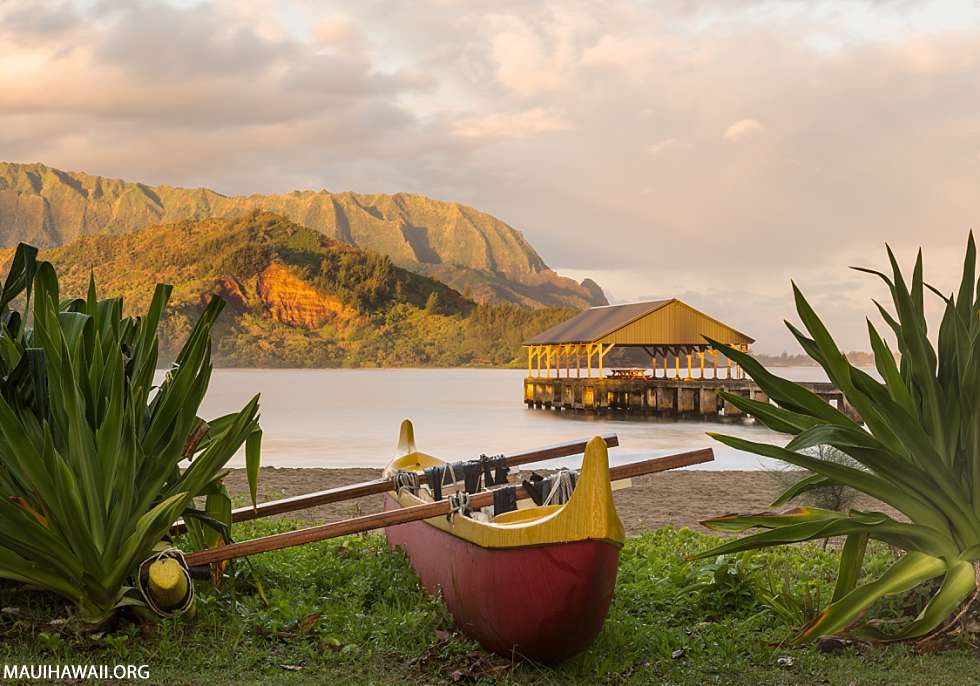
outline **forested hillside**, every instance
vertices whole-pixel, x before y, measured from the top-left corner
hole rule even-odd
[[[521,341],[575,313],[570,309],[530,309],[510,304],[479,304],[440,282],[396,266],[389,257],[336,241],[274,213],[255,212],[237,219],[210,219],[161,225],[119,235],[87,235],[65,246],[42,251],[42,258],[54,262],[61,276],[63,295],[83,295],[93,273],[101,294],[122,296],[128,313],[144,311],[157,281],[175,285],[170,310],[163,326],[163,356],[172,356],[189,330],[194,316],[214,293],[229,302],[216,330],[215,360],[218,365],[273,367],[510,365],[522,362]]]

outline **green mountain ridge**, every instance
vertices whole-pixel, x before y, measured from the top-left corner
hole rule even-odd
[[[161,327],[161,352],[163,360],[172,359],[201,309],[215,293],[229,303],[214,330],[215,362],[221,366],[257,367],[417,366],[514,365],[522,363],[522,340],[574,314],[576,310],[551,308],[531,309],[512,304],[477,303],[441,282],[396,266],[389,257],[336,241],[274,213],[254,212],[236,219],[212,218],[160,225],[118,235],[98,234],[84,236],[65,246],[41,250],[41,258],[52,262],[58,270],[63,297],[84,296],[91,274],[103,294],[123,297],[127,315],[145,312],[156,282],[175,285],[169,308]],[[10,263],[12,248],[0,252],[0,260]]]
[[[258,210],[274,212],[335,240],[388,256],[394,264],[439,280],[480,302],[502,301],[530,307],[570,307],[579,309],[608,302],[593,281],[578,283],[551,270],[519,231],[487,213],[456,203],[436,200],[417,194],[359,194],[351,192],[299,191],[277,195],[227,196],[205,188],[190,189],[167,186],[151,186],[77,172],[65,172],[41,164],[0,163],[0,246],[10,247],[21,241],[44,247],[61,246],[88,234],[123,234],[156,225],[215,217],[239,218]]]

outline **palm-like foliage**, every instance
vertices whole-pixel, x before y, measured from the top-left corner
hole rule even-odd
[[[719,517],[704,523],[713,528],[730,531],[763,530],[707,552],[712,555],[836,536],[846,536],[836,588],[831,604],[803,630],[800,640],[851,630],[868,638],[912,639],[940,632],[965,602],[976,597],[980,552],[980,309],[980,288],[975,275],[976,250],[971,234],[959,291],[947,297],[924,283],[921,250],[908,283],[889,248],[891,275],[862,268],[884,280],[891,292],[894,313],[875,302],[897,341],[901,363],[869,320],[867,326],[881,382],[849,363],[801,292],[793,285],[797,310],[806,332],[786,323],[802,347],[824,370],[865,422],[863,426],[801,386],[771,374],[748,355],[713,342],[714,347],[741,365],[775,404],[763,403],[727,393],[724,398],[774,430],[794,436],[785,447],[761,444],[729,436],[714,436],[729,446],[774,458],[811,471],[815,474],[784,493],[774,505],[781,505],[805,489],[830,483],[850,486],[895,508],[908,520],[903,522],[877,512],[839,513],[815,508]],[[919,616],[899,631],[885,636],[870,626],[856,626],[864,613],[883,595],[900,593],[940,576],[943,583]],[[880,540],[904,550],[905,554],[878,578],[858,586],[867,540]],[[935,348],[928,337],[924,305],[924,289],[930,289],[946,302]],[[799,451],[826,443],[851,456],[862,467],[853,467],[820,460]]]
[[[158,285],[145,318],[123,318],[121,299],[98,299],[92,282],[86,299],[61,300],[56,272],[49,263],[36,261],[36,248],[20,245],[0,296],[0,577],[42,586],[75,602],[84,621],[99,622],[119,606],[138,602],[126,585],[138,563],[147,557],[182,513],[216,527],[216,520],[194,510],[192,497],[209,494],[216,511],[223,511],[222,467],[243,443],[249,441],[250,481],[257,471],[257,396],[239,413],[205,423],[196,416],[210,379],[210,331],[223,303],[217,299],[208,304],[166,378],[153,393],[158,344],[155,332],[172,287]],[[182,470],[177,463],[196,454],[189,466]]]

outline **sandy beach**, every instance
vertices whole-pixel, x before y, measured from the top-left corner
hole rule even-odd
[[[780,491],[780,485],[765,471],[703,471],[687,470],[657,474],[633,479],[630,488],[616,491],[614,495],[617,508],[629,534],[638,534],[665,526],[701,528],[699,522],[709,517],[732,512],[765,511]],[[340,469],[297,469],[266,467],[261,470],[259,481],[259,499],[263,501],[286,497],[377,478],[381,470],[360,468]],[[381,495],[320,507],[287,516],[312,522],[325,522],[377,511],[381,508]],[[232,496],[247,497],[247,485],[244,470],[232,470],[226,481]],[[889,510],[878,503],[868,498],[857,502],[858,509]],[[511,480],[516,482],[522,472],[512,472]]]

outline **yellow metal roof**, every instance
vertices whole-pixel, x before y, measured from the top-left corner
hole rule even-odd
[[[626,346],[706,346],[705,336],[730,344],[750,344],[755,340],[677,299],[663,300],[592,308],[527,340],[524,345],[591,343],[616,344]]]

